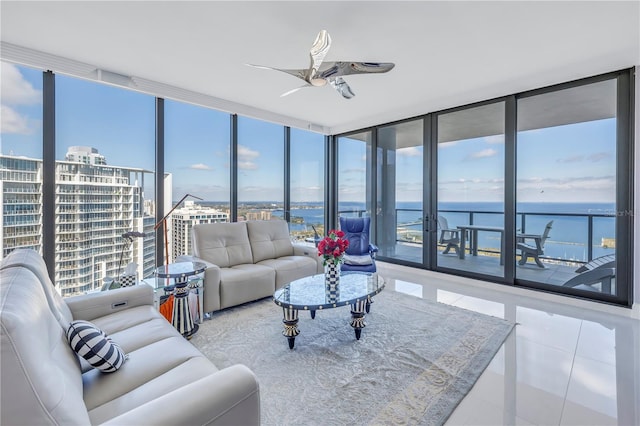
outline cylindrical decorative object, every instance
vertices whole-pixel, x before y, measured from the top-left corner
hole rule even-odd
[[[326,284],[325,287],[325,292],[326,302],[328,303],[332,303],[334,304],[338,302],[340,298],[340,289],[339,282],[335,284]]]
[[[185,337],[189,337],[198,330],[198,325],[193,322],[188,301],[188,295],[190,291],[186,280],[180,280],[176,279],[175,287],[172,323],[175,328]]]
[[[340,270],[339,263],[333,262],[328,262],[326,266],[325,273],[325,282],[327,286],[335,285],[339,285],[340,275]]]

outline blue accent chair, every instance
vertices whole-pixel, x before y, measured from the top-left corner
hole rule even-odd
[[[371,217],[360,218],[356,217],[339,217],[340,229],[345,233],[345,237],[349,242],[349,247],[347,248],[341,268],[343,272],[351,271],[376,273],[375,256],[379,248],[369,242],[369,236]]]

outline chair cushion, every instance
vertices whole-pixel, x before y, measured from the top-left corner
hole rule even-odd
[[[370,241],[369,239],[370,217],[356,218],[340,217],[340,228],[346,234],[345,237],[349,242],[349,246],[346,251],[346,254],[353,255],[360,255],[368,253]]]
[[[117,371],[122,365],[126,359],[126,356],[120,347],[107,336],[104,332],[88,321],[80,320],[76,320],[70,324],[66,334],[68,342],[73,350],[93,366],[103,372],[108,373]]]
[[[370,255],[353,255],[345,254],[343,260],[344,258],[344,263],[350,265],[356,265],[360,266],[365,265],[370,265],[374,262],[373,261]]]

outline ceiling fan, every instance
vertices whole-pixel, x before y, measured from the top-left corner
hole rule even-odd
[[[341,94],[345,99],[352,99],[355,95],[347,83],[342,77],[348,75],[356,74],[379,73],[384,73],[389,71],[394,68],[395,63],[363,62],[346,62],[342,61],[332,62],[323,62],[324,59],[331,45],[331,38],[329,34],[326,30],[321,30],[317,36],[310,50],[310,66],[305,69],[283,69],[251,64],[246,65],[258,68],[280,71],[294,76],[304,81],[304,85],[284,93],[280,97],[286,96],[306,87],[321,87],[329,84]]]

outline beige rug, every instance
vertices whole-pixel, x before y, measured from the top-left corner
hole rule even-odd
[[[203,323],[191,342],[220,368],[239,363],[247,365],[257,376],[260,384],[262,425],[314,425],[415,424],[436,425],[444,423],[484,370],[512,329],[513,324],[501,319],[391,291],[385,290],[376,296],[360,340],[355,340],[354,332],[349,324],[350,312],[348,307],[318,311],[314,321],[307,312],[300,312],[299,335],[296,339],[294,351],[289,349],[286,338],[282,336],[282,311],[270,298],[216,313]]]

